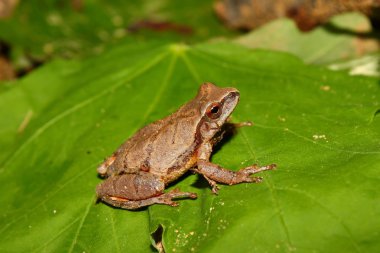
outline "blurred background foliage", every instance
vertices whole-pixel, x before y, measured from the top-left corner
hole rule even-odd
[[[370,20],[362,13],[352,11],[331,17],[323,25],[306,32],[299,31],[294,21],[280,15],[272,20],[268,20],[266,11],[256,14],[261,22],[259,26],[251,31],[244,29],[233,29],[222,22],[215,11],[217,3],[213,0],[197,1],[186,0],[178,1],[161,0],[153,1],[143,0],[139,1],[105,0],[32,0],[25,1],[11,0],[2,0],[3,4],[0,8],[0,36],[3,67],[3,80],[21,76],[45,62],[58,57],[68,59],[79,58],[99,54],[116,43],[135,43],[154,40],[190,43],[205,41],[230,40],[248,47],[285,51],[296,55],[308,63],[331,65],[335,69],[350,69],[357,72],[373,75],[377,75],[377,52],[378,48],[377,33],[372,30]],[[251,1],[267,6],[267,12],[275,11],[278,6],[291,1]],[[226,6],[232,5],[234,0],[217,2]]]

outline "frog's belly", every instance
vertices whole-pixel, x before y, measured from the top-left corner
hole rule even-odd
[[[167,184],[179,178],[180,177],[187,171],[191,168],[195,167],[197,161],[196,156],[193,156],[189,158],[188,157],[187,161],[184,161],[183,166],[176,167],[176,166],[171,167],[166,170],[166,175],[160,175],[163,179],[165,183],[166,184]]]

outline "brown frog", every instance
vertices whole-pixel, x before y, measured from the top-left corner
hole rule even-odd
[[[204,83],[200,88],[196,97],[165,118],[152,123],[142,128],[123,144],[119,148],[114,154],[98,167],[98,172],[102,177],[106,177],[105,181],[98,185],[96,190],[98,199],[113,206],[126,209],[135,209],[154,204],[164,204],[177,207],[178,203],[171,200],[177,198],[196,198],[197,194],[189,192],[181,192],[178,188],[166,193],[164,191],[166,186],[189,170],[203,175],[210,184],[214,193],[218,192],[217,182],[230,185],[246,182],[251,183],[261,182],[262,177],[251,177],[252,174],[275,168],[275,164],[262,167],[255,165],[249,166],[236,171],[231,171],[209,162],[213,147],[223,136],[225,124],[239,101],[239,91],[234,88],[220,88],[211,83]],[[239,126],[252,125],[248,122],[234,124]]]

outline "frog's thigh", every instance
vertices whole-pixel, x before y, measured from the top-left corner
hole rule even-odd
[[[196,194],[188,192],[182,192],[177,189],[171,191],[167,193],[164,193],[165,184],[160,178],[152,174],[145,172],[141,172],[137,174],[125,174],[117,176],[113,176],[108,178],[97,187],[97,195],[99,199],[113,206],[128,209],[135,209],[154,204],[164,204],[174,206],[179,205],[175,202],[171,200],[174,198],[196,198]]]
[[[113,206],[125,209],[137,209],[142,207],[151,205],[156,203],[155,198],[150,198],[142,200],[130,200],[114,197],[109,196],[105,196],[101,198],[102,200],[103,201]]]
[[[178,202],[172,201],[172,199],[177,198],[190,198],[194,199],[198,197],[195,193],[187,192],[182,192],[178,189],[175,189],[167,193],[164,193],[158,196],[147,198],[149,199],[135,200],[130,200],[109,196],[105,196],[101,198],[102,200],[103,201],[113,206],[125,209],[137,209],[142,207],[151,205],[156,204],[161,204],[173,206],[178,206]]]
[[[133,174],[124,174],[120,175],[112,176],[108,178],[100,184],[97,188],[97,193],[98,197],[102,199],[106,197],[112,197],[121,201],[122,199],[127,200],[137,200],[146,199],[150,197],[155,196],[162,194],[165,187],[164,182],[160,178],[153,174],[141,171],[139,173]]]

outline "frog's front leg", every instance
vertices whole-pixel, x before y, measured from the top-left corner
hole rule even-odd
[[[108,178],[96,188],[97,195],[100,200],[113,206],[125,209],[136,209],[154,204],[164,204],[172,206],[178,206],[177,202],[172,201],[172,199],[179,198],[195,198],[197,197],[195,193],[185,192],[181,192],[178,188],[167,193],[164,193],[165,185],[163,181],[158,177],[150,173],[140,171],[138,174],[129,174],[115,175]]]
[[[114,162],[116,158],[116,153],[113,154],[113,155],[109,157],[101,164],[99,166],[97,169],[98,174],[102,177],[107,177],[109,176],[114,172],[109,170],[110,167]]]
[[[251,177],[251,175],[260,172],[274,169],[277,165],[273,164],[261,167],[254,165],[243,168],[238,171],[232,171],[221,167],[208,161],[204,160],[199,160],[197,163],[197,168],[193,169],[196,172],[203,175],[205,177],[212,187],[212,191],[217,194],[218,188],[216,182],[231,185],[247,182],[248,183],[257,183],[262,181],[262,177]]]
[[[245,122],[232,123],[228,123],[231,124],[236,128],[238,128],[248,126],[253,126],[253,123],[250,121],[243,121]]]

